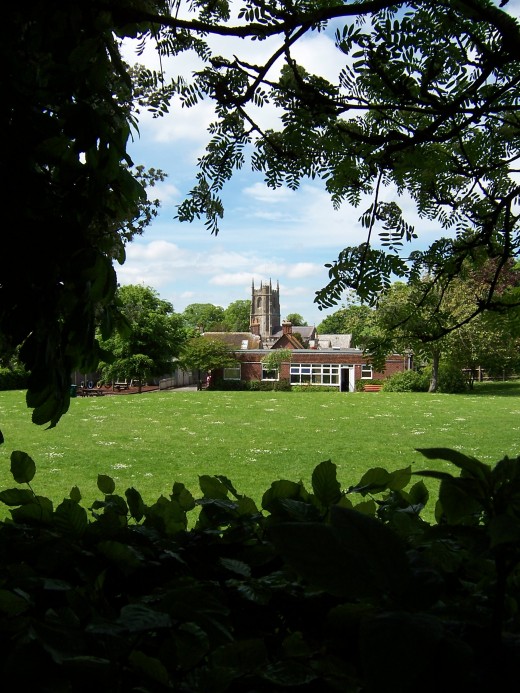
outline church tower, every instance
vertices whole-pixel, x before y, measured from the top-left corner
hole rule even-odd
[[[268,343],[273,333],[280,329],[281,323],[279,295],[279,285],[278,281],[276,289],[272,288],[271,279],[268,284],[261,283],[259,288],[255,288],[253,279],[252,284],[251,308],[250,323],[252,332],[257,331],[260,335],[264,344]]]

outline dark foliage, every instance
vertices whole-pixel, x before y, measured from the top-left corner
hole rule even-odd
[[[456,690],[462,693],[497,691],[520,676],[519,563],[520,519],[517,500],[520,489],[520,459],[503,459],[493,468],[461,454],[442,449],[421,451],[428,458],[442,458],[460,469],[460,476],[433,472],[417,473],[441,479],[435,526],[420,519],[429,496],[422,480],[412,484],[410,467],[390,473],[380,468],[370,469],[357,484],[344,490],[336,478],[336,466],[328,460],[315,467],[309,491],[301,481],[278,480],[264,493],[261,506],[239,494],[225,476],[200,476],[201,497],[196,500],[182,484],[174,483],[170,495],[147,507],[135,488],[118,495],[113,480],[103,475],[97,479],[103,499],[93,504],[90,519],[75,488],[58,506],[20,487],[0,491],[0,500],[10,507],[12,519],[0,524],[0,674],[3,684],[22,688],[38,681],[38,691],[88,690],[276,693],[289,690],[301,693]],[[11,470],[18,485],[32,482],[36,464],[23,452],[12,454]],[[198,517],[188,530],[189,512]]]

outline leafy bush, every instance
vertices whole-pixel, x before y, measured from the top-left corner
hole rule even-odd
[[[383,390],[387,392],[424,392],[428,391],[429,385],[429,378],[427,374],[411,370],[407,370],[399,373],[396,373],[386,379],[383,385]]]
[[[28,375],[22,366],[18,366],[13,368],[6,368],[0,367],[0,390],[10,390],[27,389]]]
[[[449,687],[465,693],[503,689],[520,675],[519,555],[518,551],[520,460],[504,458],[493,468],[456,451],[420,450],[427,459],[441,459],[459,469],[460,476],[432,471],[412,474],[410,466],[390,473],[381,468],[369,469],[357,483],[345,489],[337,479],[336,466],[328,459],[314,468],[309,491],[301,481],[277,480],[265,491],[259,508],[253,499],[241,495],[226,476],[200,476],[201,498],[195,499],[182,483],[174,483],[170,494],[147,507],[135,487],[119,495],[110,476],[97,477],[101,498],[86,513],[77,487],[57,506],[32,491],[37,466],[27,454],[17,451],[11,454],[11,471],[18,486],[0,492],[0,501],[8,505],[13,519],[0,524],[0,668],[3,683],[22,687],[38,680],[39,690],[122,690],[239,693],[243,692],[274,693],[331,693],[339,691],[424,691],[431,693]],[[429,476],[441,480],[434,526],[422,521],[421,512],[430,499],[423,481],[412,477]],[[188,514],[199,512],[193,529],[188,530]]]
[[[355,384],[356,392],[363,392],[365,385],[380,385],[384,384],[385,380],[379,379],[358,379]]]
[[[291,392],[291,387],[289,379],[281,379],[279,380],[267,381],[253,380],[247,382],[247,389],[254,391],[280,391]]]
[[[469,389],[468,383],[460,366],[453,364],[440,362],[438,376],[438,391],[449,394],[453,394],[465,392]],[[423,372],[429,381],[431,378],[432,370],[430,365]]]
[[[339,388],[334,386],[313,385],[309,384],[310,385],[292,385],[290,389],[294,392],[339,392]]]

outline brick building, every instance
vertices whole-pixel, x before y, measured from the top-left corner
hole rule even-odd
[[[315,327],[303,326],[294,326],[289,322],[280,320],[279,287],[273,288],[271,282],[256,289],[252,283],[251,318],[251,333],[205,333],[204,337],[211,339],[221,339],[234,349],[237,365],[212,374],[216,380],[271,381],[286,379],[293,385],[309,385],[336,387],[343,392],[355,392],[357,381],[382,380],[394,374],[411,368],[411,355],[392,354],[387,357],[384,372],[373,370],[369,355],[351,345],[351,335],[319,335]],[[262,361],[270,349],[287,349],[291,351],[291,358],[282,362],[277,370],[266,370]]]

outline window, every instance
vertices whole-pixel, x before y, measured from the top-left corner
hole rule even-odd
[[[279,373],[278,369],[266,369],[266,368],[262,366],[262,380],[270,380],[274,381],[279,380]]]
[[[296,385],[306,384],[339,386],[340,378],[339,380],[340,364],[291,364],[290,369],[290,380],[291,384]]]
[[[223,380],[240,380],[241,376],[241,370],[240,365],[236,367],[229,367],[223,369]]]
[[[372,366],[371,364],[362,364],[361,369],[361,378],[367,379],[371,379],[373,375]]]

